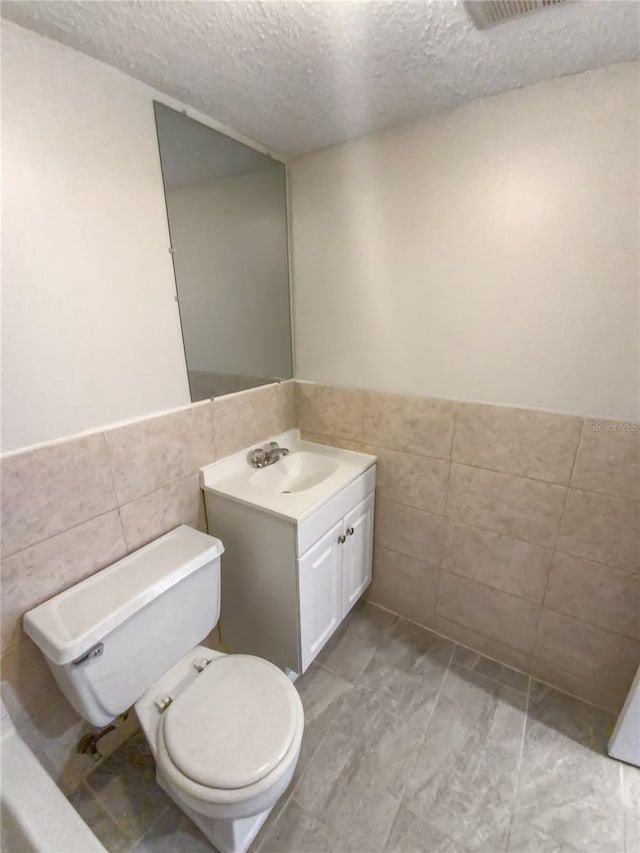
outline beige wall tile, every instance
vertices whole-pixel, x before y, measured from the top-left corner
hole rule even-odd
[[[364,440],[375,445],[446,459],[450,458],[453,435],[453,428],[456,404],[450,401],[436,400],[418,396],[392,393],[364,392]]]
[[[449,468],[449,463],[444,460],[410,454],[369,445],[365,445],[364,451],[377,456],[377,481],[378,491],[381,498],[436,514],[443,514],[445,509]]]
[[[475,466],[562,484],[568,483],[579,439],[582,422],[581,418],[529,410],[506,407],[461,403],[457,412],[453,457],[455,461]]]
[[[549,666],[549,670],[564,671],[576,679],[576,685],[585,685],[585,689],[596,689],[604,696],[609,693],[611,697],[611,708],[619,707],[633,679],[640,660],[640,643],[545,608],[542,613],[533,657],[539,662],[543,662]],[[542,678],[541,668],[537,668],[534,674]],[[577,686],[573,692],[584,695]]]
[[[440,564],[444,518],[416,509],[378,498],[375,510],[375,540],[378,545],[416,559],[425,561],[436,567]]]
[[[447,506],[447,515],[461,522],[548,547],[552,547],[556,539],[567,488],[521,477],[453,464],[451,473]]]
[[[114,508],[117,504],[103,434],[96,434],[42,448],[4,457],[1,462],[2,472],[1,480],[2,554],[6,556],[28,547]]]
[[[295,399],[295,389],[296,385],[295,380],[287,380],[278,384],[275,388],[275,415],[277,432],[283,432],[295,428],[296,424]]]
[[[18,641],[22,634],[21,618],[26,611],[125,555],[127,550],[118,513],[114,510],[89,521],[7,558],[2,563],[2,649],[6,648]]]
[[[182,524],[186,524],[204,532],[207,530],[203,495],[200,488],[198,474],[193,474],[121,507],[120,513],[128,550],[134,550]]]
[[[528,652],[533,648],[540,608],[534,604],[499,591],[469,579],[460,577],[443,570],[441,574],[436,610],[437,614],[520,651]]]
[[[433,624],[433,629],[445,636],[502,663],[520,670],[527,673],[530,654],[512,648],[492,638],[487,637],[436,613]]]
[[[366,596],[369,600],[420,624],[428,625],[432,622],[436,597],[438,577],[438,570],[424,562],[381,547],[375,546],[374,552],[373,580]]]
[[[200,467],[215,461],[215,453],[212,416],[212,404],[208,402],[173,413],[140,421],[106,432],[105,436],[119,504],[127,503],[181,477],[196,472]]]
[[[633,424],[614,421],[599,421],[589,419],[585,421],[571,482],[574,487],[621,497],[640,499],[640,429],[633,429]]]
[[[261,442],[269,437],[295,427],[295,414],[292,396],[294,394],[293,383],[287,382],[276,385],[271,385],[216,399],[213,403],[216,449],[217,458],[230,455],[244,448]]]
[[[628,637],[640,640],[640,576],[635,574],[561,553],[556,551],[545,600],[545,607],[575,617],[580,620]]]
[[[557,544],[558,550],[588,559],[632,570],[640,570],[640,503],[570,488],[568,495]]]
[[[296,387],[296,424],[300,429],[326,435],[356,440],[362,440],[363,414],[363,392],[321,385],[297,382]]]
[[[32,720],[54,702],[60,699],[61,693],[42,654],[38,648],[28,637],[24,636],[23,640],[3,654],[1,660],[1,691],[2,699],[13,721],[18,725],[26,721]]]
[[[449,520],[447,524],[444,551],[441,567],[454,573],[462,575],[495,588],[537,603],[542,603],[549,573],[553,551],[534,544]]]
[[[332,446],[357,452],[365,452],[361,442],[352,441],[338,437],[326,436],[306,431],[301,432],[301,439],[311,442],[328,446]]]

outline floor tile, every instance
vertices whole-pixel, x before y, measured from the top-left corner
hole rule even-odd
[[[316,818],[308,814],[294,801],[290,801],[285,809],[259,846],[259,853],[336,853],[337,849],[335,839],[327,828]]]
[[[621,784],[621,765],[606,756],[606,742],[614,720],[613,716],[549,687],[532,682],[528,716],[511,843],[512,849],[518,849],[516,839],[538,836],[545,839],[544,849],[554,850],[553,843],[568,853],[619,853],[624,850]]]
[[[538,828],[533,826],[517,823],[512,826],[507,847],[507,853],[570,853],[567,845],[556,840]],[[569,849],[575,851],[573,847]]]
[[[157,820],[153,822],[141,840],[132,848],[131,853],[212,853],[213,848],[211,844],[194,823],[175,806],[171,803],[162,813]]]
[[[412,763],[429,721],[453,648],[452,643],[401,619],[393,628],[373,656],[355,689],[346,694],[330,728],[305,770],[293,798],[311,814],[322,815],[337,791],[344,792],[346,787],[345,779],[364,773],[372,787],[396,798],[402,795],[406,783],[407,769]]]
[[[82,784],[70,798],[71,804],[100,841],[110,853],[120,853],[130,848],[132,839],[127,837],[120,829],[89,788]]]
[[[464,853],[464,849],[449,838],[426,824],[401,806],[398,812],[389,839],[385,848],[385,853]]]
[[[362,765],[352,774],[346,777],[343,784],[334,794],[322,815],[322,821],[334,831],[346,851],[362,851],[362,853],[379,853],[384,847],[400,804],[400,798],[378,784],[370,777],[369,768]]]
[[[375,652],[372,661],[384,663],[404,672],[419,675],[433,686],[439,686],[453,652],[454,643],[428,630],[403,619],[398,619]]]
[[[306,715],[301,757],[294,779],[251,846],[250,853],[566,853],[640,853],[640,770],[606,757],[606,745],[615,717],[372,605],[354,610],[319,664],[315,662],[297,684]],[[213,850],[204,836],[157,786],[152,752],[142,734],[138,732],[96,769],[70,800],[111,853],[203,853]]]
[[[159,817],[163,810],[172,805],[171,801],[155,781],[155,765],[149,746],[141,732],[130,739],[92,772],[87,781],[89,788],[93,791],[115,821],[122,832],[132,839],[139,839]]]
[[[316,660],[332,672],[355,683],[363,673],[377,648],[384,640],[397,616],[393,614],[367,603],[357,605],[349,616],[320,653]]]
[[[323,812],[333,793],[350,769],[360,761],[364,753],[365,732],[368,728],[370,722],[361,712],[363,707],[361,690],[354,690],[345,696],[342,706],[334,724],[326,735],[305,769],[301,779],[294,791],[294,797],[297,803],[310,814],[319,815]]]
[[[303,704],[305,723],[301,751],[296,770],[296,775],[300,776],[332,723],[345,695],[353,689],[353,685],[348,681],[326,670],[314,663],[301,678],[295,682]]]
[[[623,791],[624,823],[625,849],[626,853],[637,853],[640,849],[640,768],[629,765],[622,765]]]
[[[456,646],[453,656],[455,662],[482,675],[523,693],[527,693],[529,682],[529,676],[524,673],[497,662],[463,646]]]
[[[441,690],[425,738],[409,780],[404,805],[413,813],[435,830],[471,851],[499,851],[505,849],[507,839],[525,722],[526,696],[454,663],[450,667]]]

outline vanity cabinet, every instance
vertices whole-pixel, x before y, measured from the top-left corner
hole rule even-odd
[[[225,651],[253,654],[264,657],[279,666],[300,674],[305,671],[364,592],[371,580],[373,539],[375,464],[371,465],[355,479],[301,518],[288,518],[204,488],[209,532],[222,540],[225,550],[221,560],[221,637]]]
[[[356,506],[335,525],[314,545],[297,560],[300,606],[301,657],[302,671],[306,669],[371,582],[374,497],[372,493]]]

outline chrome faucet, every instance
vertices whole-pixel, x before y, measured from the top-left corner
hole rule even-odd
[[[277,442],[271,442],[263,448],[259,448],[255,449],[249,453],[249,460],[252,466],[256,468],[263,468],[275,463],[282,456],[288,455],[290,451],[286,448],[280,447]]]

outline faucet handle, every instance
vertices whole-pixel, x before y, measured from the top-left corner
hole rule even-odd
[[[279,445],[277,441],[270,441],[266,446],[266,450],[274,450],[279,448]]]
[[[266,461],[267,455],[267,451],[263,448],[257,448],[249,452],[249,461],[253,467],[263,467]]]

